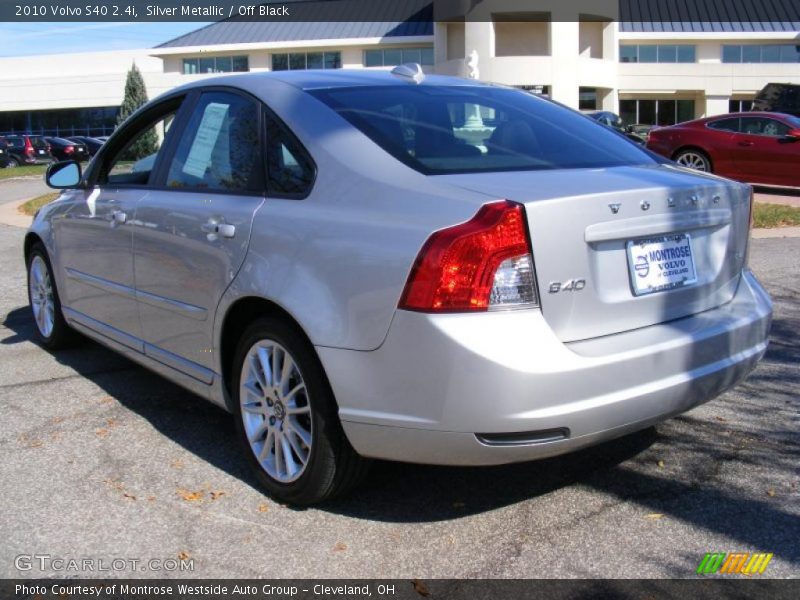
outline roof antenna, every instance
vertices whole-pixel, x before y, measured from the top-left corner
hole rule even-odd
[[[425,75],[419,63],[406,63],[395,67],[391,70],[391,74],[397,77],[413,81],[415,84],[419,84],[423,82],[425,78]]]

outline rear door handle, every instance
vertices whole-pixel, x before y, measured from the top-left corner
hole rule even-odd
[[[201,230],[207,234],[208,241],[213,241],[219,237],[228,238],[233,238],[235,235],[235,226],[233,225],[222,222],[217,222],[213,220],[209,220],[209,222],[201,225]]]
[[[739,146],[750,147],[754,145],[754,143],[750,141],[742,141],[738,142],[738,144]]]
[[[118,210],[114,210],[109,213],[108,219],[111,223],[112,227],[113,226],[126,223],[127,219],[127,215],[125,212]]]

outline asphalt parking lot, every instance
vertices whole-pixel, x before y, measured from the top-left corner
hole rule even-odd
[[[798,482],[800,459],[800,347],[800,285],[797,264],[800,238],[754,240],[750,264],[775,299],[775,318],[769,354],[747,381],[715,401],[657,427],[575,454],[539,462],[489,469],[458,469],[379,463],[357,494],[319,508],[296,510],[276,504],[260,493],[240,456],[228,414],[91,342],[54,355],[33,344],[33,323],[27,310],[21,248],[24,230],[0,225],[0,491],[0,578],[88,576],[92,574],[16,569],[15,557],[34,554],[65,558],[194,559],[194,572],[120,571],[103,576],[286,577],[582,577],[617,578],[692,577],[705,552],[774,552],[765,577],[800,577],[800,508]]]

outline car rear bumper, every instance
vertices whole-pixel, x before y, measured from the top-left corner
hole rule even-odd
[[[770,299],[750,272],[746,272],[732,301],[718,308],[667,323],[566,345],[556,338],[539,310],[437,316],[398,310],[384,344],[375,351],[365,352],[318,347],[318,351],[338,401],[343,427],[354,448],[363,456],[420,463],[459,465],[487,465],[529,460],[560,454],[644,428],[716,397],[747,375],[766,350],[772,310]]]

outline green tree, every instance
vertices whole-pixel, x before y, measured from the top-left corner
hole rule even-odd
[[[122,123],[141,106],[148,102],[148,98],[144,81],[139,70],[134,62],[127,75],[123,100],[117,121],[118,125]],[[150,128],[136,139],[128,148],[125,153],[125,160],[137,160],[155,153],[158,148],[158,138],[155,128]]]

